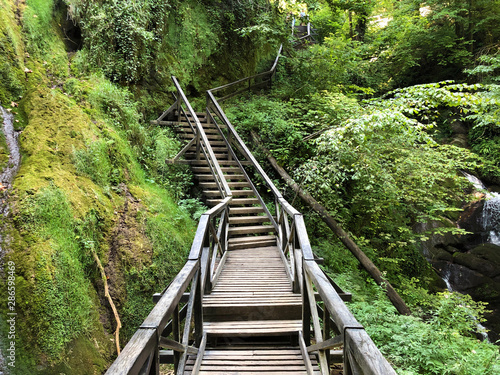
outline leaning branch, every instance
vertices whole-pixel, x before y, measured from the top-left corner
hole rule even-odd
[[[385,279],[380,271],[364,253],[329,213],[326,208],[321,205],[307,192],[302,189],[278,163],[276,159],[271,155],[269,150],[263,145],[258,135],[253,130],[251,134],[255,143],[260,146],[265,153],[269,161],[275,169],[292,189],[315,211],[319,214],[322,219],[359,261],[366,270],[378,284],[384,287],[387,295],[400,314],[408,315],[412,314],[410,310],[402,299],[389,282]]]
[[[104,269],[96,252],[93,248],[92,250],[93,256],[99,268],[104,285],[104,293],[112,309],[116,322],[115,340],[116,344],[117,352],[118,356],[120,354],[119,333],[120,328],[122,327],[120,319],[116,308],[110,295],[107,281],[107,277],[105,273]]]

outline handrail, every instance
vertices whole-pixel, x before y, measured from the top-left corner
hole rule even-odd
[[[232,196],[231,190],[224,176],[221,168],[216,158],[211,146],[200,122],[197,116],[186,97],[177,80],[175,76],[171,76],[174,84],[178,91],[179,97],[186,106],[190,114],[195,121],[197,132],[196,136],[202,138],[204,144],[203,151],[208,162],[213,164],[215,168],[216,175],[214,175],[218,184],[222,187],[222,192],[224,197]],[[206,154],[208,151],[208,155]]]
[[[198,156],[201,149],[223,196],[222,201],[201,216],[190,251],[187,262],[171,283],[161,294],[160,299],[122,351],[107,371],[106,375],[128,374],[132,375],[145,374],[158,374],[161,354],[160,347],[173,349],[175,371],[177,375],[183,374],[188,354],[202,354],[206,343],[206,335],[203,331],[203,306],[202,297],[205,291],[209,291],[220,273],[227,255],[227,234],[229,207],[232,197],[231,191],[200,122],[175,77],[171,77],[178,91],[177,101],[154,122],[161,125],[164,118],[177,110],[177,116],[183,113],[194,133],[195,139],[187,144],[193,145],[196,141]],[[189,287],[190,290],[187,304],[180,310],[180,303],[186,301],[182,298]],[[194,122],[193,126],[182,106],[186,107],[189,114]],[[181,333],[181,322],[185,322]],[[194,332],[190,329],[194,323]],[[220,260],[216,268],[216,260]]]
[[[201,216],[187,262],[168,287],[163,292],[160,299],[122,351],[107,371],[106,375],[128,374],[133,375],[145,373],[159,373],[160,347],[173,349],[176,367],[176,374],[183,374],[187,354],[195,354],[202,350],[203,344],[203,330],[202,295],[207,286],[213,282],[213,275],[208,271],[213,257],[220,257],[227,252],[225,248],[218,248],[227,246],[224,230],[217,239],[210,227],[221,215],[227,217],[219,219],[219,226],[226,226],[228,209],[231,196],[226,198]],[[190,285],[190,291],[186,309],[180,312],[179,305],[185,292]],[[182,335],[180,331],[181,323],[185,319]],[[194,335],[191,334],[191,326],[194,319]],[[194,340],[194,346],[187,345]],[[167,337],[173,335],[172,339]]]
[[[207,91],[206,111],[212,118],[212,112],[218,117],[225,127],[228,134],[226,138],[231,140],[242,155],[262,178],[275,199],[277,215],[276,219],[279,229],[277,234],[279,246],[282,252],[282,257],[288,261],[287,265],[292,276],[294,290],[302,294],[304,303],[303,310],[303,325],[300,337],[301,350],[306,359],[305,351],[317,352],[322,374],[328,374],[329,364],[329,350],[335,347],[343,346],[344,360],[344,371],[348,373],[382,375],[391,375],[396,374],[394,370],[384,357],[368,335],[361,324],[356,320],[326,276],[316,263],[309,240],[303,216],[285,200],[272,181],[246,146],[225,114],[213,93],[248,80],[253,76]],[[271,70],[260,74],[260,76],[275,74],[281,48]],[[318,302],[323,303],[325,308],[321,310],[324,315],[320,318]],[[315,344],[311,346],[311,334],[314,335]],[[314,291],[314,286],[319,293],[319,301]],[[313,332],[311,332],[311,322],[313,327]],[[335,335],[331,337],[332,330]]]
[[[295,43],[294,41],[294,46],[297,47],[297,46],[302,44],[302,41],[307,40],[313,43],[317,42],[313,36],[318,34],[313,34],[313,31],[316,31],[312,27],[311,23],[309,21],[306,26],[306,34],[298,38],[297,37]],[[293,31],[295,31],[295,28],[303,27],[305,26],[298,26],[296,25],[292,27]]]
[[[272,68],[268,71],[243,78],[239,80],[208,90],[209,92],[213,93],[233,87],[241,84],[248,81],[248,86],[227,95],[218,99],[221,102],[245,91],[251,90],[253,88],[265,85],[266,84],[272,85],[272,80],[276,71],[277,64],[283,47],[284,46],[280,45],[277,56],[273,63]],[[269,79],[258,83],[251,84],[251,80],[262,77],[265,77],[269,75]]]

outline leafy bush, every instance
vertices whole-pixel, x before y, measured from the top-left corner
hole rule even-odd
[[[347,304],[349,308],[387,359],[392,363],[397,373],[403,375],[430,374],[454,374],[458,375],[481,374],[495,374],[500,370],[498,349],[495,345],[479,341],[474,337],[474,333],[481,330],[477,324],[483,320],[484,304],[474,302],[469,296],[447,292],[432,296],[422,297],[427,300],[425,311],[426,318],[400,315],[386,297],[384,291],[371,280],[365,280],[364,276],[357,271],[335,275],[336,281],[343,289],[353,293],[353,302]]]

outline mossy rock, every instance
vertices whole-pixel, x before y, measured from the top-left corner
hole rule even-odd
[[[462,265],[470,269],[480,273],[490,278],[494,278],[500,274],[500,247],[492,244],[485,244],[477,247],[469,253],[456,253],[452,256],[455,263]]]

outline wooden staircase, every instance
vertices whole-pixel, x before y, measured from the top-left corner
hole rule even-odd
[[[293,287],[276,243],[275,229],[260,200],[252,188],[252,184],[239,161],[235,160],[224,139],[215,125],[207,121],[207,113],[196,113],[232,193],[232,200],[229,204],[228,253],[223,269],[211,292],[203,297],[203,308],[204,330],[208,337],[208,343],[198,368],[200,374],[307,374],[303,355],[298,346],[298,335],[302,328],[302,296],[293,292]],[[205,202],[209,207],[215,207],[223,198],[206,159],[198,157],[194,146],[185,153],[185,161],[190,165],[198,185],[202,188]],[[190,116],[179,116],[175,129],[181,139],[189,140],[194,136],[188,120],[192,122]],[[197,356],[191,356],[186,363],[186,375],[195,365]],[[319,374],[316,358],[311,355],[311,368]]]
[[[223,137],[215,125],[207,121],[207,113],[196,113],[205,132],[234,198],[230,202],[228,250],[232,250],[259,247],[276,246],[275,229],[265,211],[262,204],[251,187],[251,182],[247,178],[246,174],[240,165],[232,156]],[[184,154],[186,162],[190,164],[198,185],[202,188],[205,202],[209,207],[213,207],[220,203],[223,198],[214,179],[207,161],[203,158],[197,159],[197,153],[194,146]],[[182,115],[174,128],[181,139],[189,140],[194,136],[190,125],[192,117]]]

